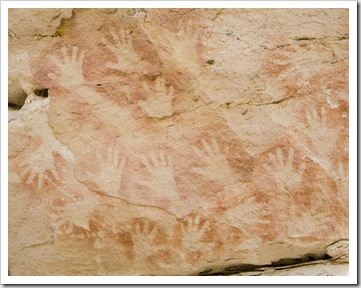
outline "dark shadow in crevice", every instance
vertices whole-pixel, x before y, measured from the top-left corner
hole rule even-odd
[[[198,276],[217,276],[237,274],[239,273],[256,271],[257,269],[282,267],[304,263],[307,263],[322,260],[327,260],[332,258],[326,254],[316,254],[310,253],[306,254],[300,258],[283,258],[273,262],[269,265],[257,265],[244,263],[244,264],[235,265],[226,267],[221,270],[215,271],[209,268],[199,273]]]

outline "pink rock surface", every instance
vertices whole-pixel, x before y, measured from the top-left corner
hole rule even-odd
[[[283,258],[300,258],[307,254],[324,256],[326,247],[340,239],[348,239],[348,13],[346,9],[27,9],[14,9],[9,12],[9,182],[9,270],[11,275],[196,275],[202,272],[223,271],[241,264],[266,265]],[[31,15],[39,20],[34,24]]]

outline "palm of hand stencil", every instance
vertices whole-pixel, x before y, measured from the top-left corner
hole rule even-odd
[[[97,171],[94,172],[90,171],[85,172],[89,181],[97,185],[100,192],[115,197],[120,197],[119,192],[124,166],[125,168],[126,159],[119,160],[119,153],[117,149],[109,148],[105,159],[100,152],[97,152],[96,155],[98,162],[97,164],[99,165]]]
[[[137,66],[141,65],[141,60],[139,56],[133,47],[132,42],[132,34],[127,32],[127,30],[125,30],[123,35],[119,36],[114,29],[110,29],[111,34],[114,42],[114,45],[104,38],[100,39],[107,49],[109,49],[116,57],[118,62],[114,63],[109,62],[104,65],[108,68],[123,71],[129,71],[136,70]]]
[[[335,178],[335,179],[339,194],[340,194],[340,200],[343,202],[348,204],[349,200],[349,177],[345,170],[345,167],[341,161],[338,166],[338,172],[336,177]]]
[[[172,100],[174,93],[174,86],[170,85],[168,93],[166,86],[164,78],[159,75],[156,79],[155,89],[150,88],[146,82],[143,82],[143,87],[147,94],[147,100],[139,101],[139,105],[144,112],[150,117],[161,118],[172,115]]]
[[[45,144],[41,144],[39,148],[35,151],[34,151],[29,155],[27,160],[23,161],[18,165],[23,168],[20,174],[21,178],[29,174],[26,183],[28,184],[32,183],[35,179],[35,177],[38,177],[37,182],[37,188],[42,190],[43,183],[45,179],[51,182],[51,178],[49,178],[46,174],[47,171],[50,171],[51,175],[57,180],[60,180],[60,177],[54,165],[53,151],[49,146],[48,148]]]
[[[234,223],[233,226],[238,227],[246,231],[248,227],[259,224],[266,224],[270,222],[269,220],[264,220],[261,218],[270,214],[264,210],[263,206],[255,201],[255,197],[251,197],[243,202],[243,203],[234,208],[227,210],[225,217],[230,223]]]
[[[143,230],[138,222],[135,226],[135,227],[134,231],[132,235],[133,243],[133,249],[135,253],[139,256],[144,257],[152,255],[156,253],[160,250],[163,249],[163,245],[155,245],[154,241],[156,237],[158,234],[158,228],[154,226],[151,230],[149,223],[149,222],[146,221],[143,225]]]
[[[206,221],[200,228],[200,218],[198,214],[193,220],[190,216],[188,219],[187,224],[183,223],[181,223],[182,235],[183,236],[182,241],[183,247],[190,251],[202,250],[207,249],[212,249],[214,245],[213,243],[206,243],[202,242],[202,239],[206,231],[209,229],[210,225],[209,221]]]
[[[194,70],[194,64],[198,62],[197,50],[197,46],[199,39],[199,31],[195,28],[191,26],[193,26],[191,22],[185,23],[180,22],[179,29],[177,33],[171,33],[169,32],[165,34],[171,48],[166,50],[167,55],[163,55],[162,59],[163,58],[169,58],[169,54],[180,66],[185,66],[183,65],[185,58],[191,65]],[[159,52],[163,52],[161,49]]]
[[[329,227],[333,221],[326,212],[321,213],[317,213],[314,215],[312,215],[311,211],[306,211],[300,215],[295,211],[291,210],[290,220],[288,223],[288,235],[291,237],[308,237],[312,234],[314,236],[321,232],[329,231]],[[307,225],[304,224],[307,223]]]
[[[72,47],[72,51],[71,55],[69,55],[65,46],[64,45],[61,49],[63,56],[62,61],[54,56],[50,56],[51,61],[58,67],[59,71],[58,73],[48,73],[48,77],[53,80],[58,84],[63,87],[69,89],[73,89],[74,87],[81,86],[84,82],[83,72],[82,67],[85,54],[83,50],[77,58],[78,47],[74,46]]]
[[[159,158],[157,158],[153,152],[150,155],[151,162],[150,163],[146,157],[141,158],[142,161],[150,175],[150,180],[141,180],[139,183],[144,186],[146,186],[156,192],[159,197],[169,197],[173,199],[177,199],[178,195],[176,189],[176,185],[174,177],[173,172],[172,160],[170,156],[166,156],[162,150],[159,154]]]
[[[304,163],[300,165],[299,169],[296,169],[293,164],[294,160],[294,149],[290,148],[288,156],[288,159],[284,159],[284,156],[281,148],[277,148],[276,155],[272,153],[269,154],[269,159],[272,164],[264,164],[264,168],[268,171],[269,174],[273,175],[277,185],[278,189],[284,192],[290,192],[294,189],[300,185],[302,179],[302,175],[306,167]]]
[[[330,157],[329,154],[332,150],[337,142],[339,131],[338,129],[333,129],[328,127],[327,120],[327,116],[326,109],[322,106],[320,115],[318,115],[317,110],[313,108],[306,112],[306,118],[310,128],[305,131],[312,143],[312,151],[315,155],[311,155],[310,158],[319,163],[323,168],[330,169],[332,165],[330,161]]]
[[[225,182],[229,182],[230,179],[233,179],[233,174],[229,166],[228,161],[226,157],[228,153],[229,149],[226,145],[223,154],[215,139],[212,139],[212,145],[210,145],[205,139],[201,139],[203,145],[204,151],[201,151],[198,147],[194,146],[193,147],[194,152],[205,162],[207,166],[203,167],[196,167],[191,170],[206,177],[214,181]]]

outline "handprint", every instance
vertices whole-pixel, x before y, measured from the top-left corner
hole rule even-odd
[[[150,117],[161,118],[172,115],[172,100],[174,92],[174,88],[171,84],[167,94],[167,90],[164,78],[159,75],[156,79],[155,89],[150,88],[146,82],[143,82],[143,87],[149,97],[143,101],[139,101],[139,105],[144,112]]]
[[[202,151],[198,148],[194,146],[193,147],[194,152],[208,165],[202,168],[198,167],[192,169],[193,171],[206,177],[214,181],[225,182],[229,182],[229,180],[233,178],[233,174],[229,166],[226,156],[228,153],[229,148],[226,146],[224,149],[224,153],[222,153],[215,139],[213,137],[211,146],[205,139],[201,140],[205,151]]]
[[[158,228],[156,227],[150,228],[149,224],[150,223],[146,221],[143,225],[143,229],[141,229],[141,226],[138,222],[135,226],[135,228],[132,236],[133,240],[133,247],[134,251],[138,256],[142,256],[143,257],[152,255],[156,253],[164,247],[161,245],[155,245],[154,240],[156,237],[158,233]]]
[[[263,206],[255,201],[255,197],[251,197],[239,205],[234,208],[230,209],[225,213],[225,217],[232,225],[240,228],[246,231],[249,226],[260,224],[266,224],[271,221],[261,219],[269,214],[264,210]]]
[[[283,152],[282,152],[281,148],[277,148],[276,155],[269,153],[269,159],[272,163],[272,167],[268,164],[264,164],[264,168],[268,171],[269,174],[273,175],[279,190],[286,192],[290,192],[294,189],[300,184],[302,179],[302,175],[306,167],[304,163],[301,164],[298,170],[293,167],[294,157],[294,149],[290,147],[288,158],[284,160]]]
[[[115,197],[119,197],[119,192],[124,166],[125,168],[126,159],[124,158],[119,162],[119,152],[115,149],[109,148],[107,152],[107,156],[105,159],[100,152],[96,152],[98,169],[94,172],[90,171],[85,172],[89,181],[97,185],[100,192]]]
[[[166,196],[177,200],[178,196],[176,189],[176,186],[173,173],[172,160],[170,156],[166,157],[163,151],[159,152],[159,160],[152,151],[151,156],[151,164],[146,157],[142,157],[141,159],[147,170],[151,176],[149,180],[144,180],[140,181],[140,185],[146,186],[158,193],[159,196],[162,197]]]
[[[43,142],[36,151],[32,151],[32,153],[28,155],[28,160],[22,161],[19,165],[20,167],[24,167],[20,174],[21,178],[28,174],[29,174],[26,183],[29,184],[34,181],[35,177],[37,177],[37,188],[42,190],[43,181],[47,180],[51,183],[51,179],[46,174],[47,171],[50,171],[52,176],[57,180],[60,180],[60,177],[54,165],[53,150],[51,147],[47,147]]]
[[[57,66],[60,71],[56,74],[52,73],[48,73],[48,77],[56,82],[63,87],[68,89],[72,89],[77,86],[81,86],[84,81],[82,68],[83,60],[86,52],[82,51],[77,60],[77,55],[78,47],[74,46],[72,47],[72,51],[71,55],[69,55],[65,46],[64,45],[61,49],[63,56],[63,61],[62,61],[54,56],[50,56],[51,61]]]
[[[332,222],[332,220],[326,212],[322,213],[318,213],[314,215],[312,215],[311,211],[305,211],[301,214],[295,210],[291,210],[290,219],[288,223],[288,235],[291,237],[308,237],[311,235],[315,236],[320,232],[324,232],[329,230],[329,226]]]
[[[189,68],[192,67],[192,71],[196,68],[195,64],[198,62],[197,49],[199,38],[199,30],[194,27],[190,21],[186,23],[179,22],[179,30],[176,34],[167,30],[162,31],[166,42],[168,42],[168,46],[158,50],[162,59],[169,59],[169,55],[177,62],[177,66]]]
[[[215,244],[209,243],[205,243],[201,241],[202,237],[203,237],[205,232],[209,229],[210,225],[209,221],[205,222],[201,228],[200,225],[200,218],[198,214],[193,220],[190,216],[188,219],[187,224],[181,222],[181,226],[183,238],[182,242],[184,247],[190,251],[203,250],[206,248],[211,249],[214,245]]]
[[[114,69],[122,71],[131,71],[138,67],[141,63],[141,60],[136,52],[133,47],[132,42],[132,32],[128,33],[126,29],[124,33],[121,37],[116,33],[114,29],[110,29],[111,34],[114,42],[114,45],[104,38],[100,39],[103,43],[116,57],[118,61],[117,63],[106,63],[105,66],[111,69]]]
[[[348,203],[349,201],[349,179],[348,175],[345,171],[345,168],[342,162],[340,162],[338,166],[338,172],[335,178],[337,187],[340,194],[340,200],[344,203]]]
[[[306,118],[309,125],[311,129],[306,129],[305,131],[312,143],[312,149],[313,155],[310,155],[310,158],[317,162],[326,169],[329,170],[332,164],[330,163],[331,158],[329,154],[332,150],[336,144],[339,132],[338,129],[329,128],[327,124],[327,118],[326,109],[322,106],[320,117],[317,112],[315,108],[313,108],[306,112]]]

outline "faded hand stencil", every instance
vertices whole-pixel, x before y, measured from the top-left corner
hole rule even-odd
[[[135,224],[134,233],[132,234],[133,246],[134,251],[138,256],[142,258],[146,258],[151,255],[155,254],[164,247],[159,245],[155,245],[155,239],[158,233],[158,229],[155,225],[152,229],[149,222],[145,221],[141,226],[140,222]]]
[[[295,167],[294,162],[294,149],[290,147],[288,155],[286,159],[280,147],[278,147],[275,154],[273,153],[269,153],[269,160],[272,166],[268,164],[264,164],[264,167],[271,176],[272,174],[279,190],[288,193],[296,193],[295,188],[296,190],[301,183],[302,175],[306,168],[306,164],[301,163],[299,167]]]
[[[107,156],[105,158],[100,151],[96,153],[96,155],[98,162],[94,163],[97,167],[96,171],[92,171],[88,170],[84,172],[87,176],[87,180],[91,182],[96,184],[99,188],[99,193],[104,193],[110,196],[116,197],[120,197],[120,187],[122,176],[123,170],[125,166],[126,162],[126,158],[119,159],[119,152],[117,149],[113,149],[109,147],[107,152]]]
[[[172,163],[172,157],[164,155],[164,151],[160,151],[158,158],[153,152],[150,155],[150,162],[144,155],[141,159],[147,171],[149,172],[150,176],[149,180],[143,180],[139,182],[142,185],[146,186],[155,192],[157,197],[168,197],[174,199],[178,199],[178,195],[176,189],[176,184],[174,179]]]
[[[150,88],[146,82],[143,82],[143,87],[147,94],[147,99],[143,101],[139,101],[139,105],[144,112],[150,117],[161,118],[172,115],[172,100],[174,92],[174,88],[171,84],[169,87],[169,91],[167,92],[166,84],[165,83],[165,79],[160,76],[157,76],[156,81],[155,88]]]
[[[22,169],[20,176],[24,177],[28,175],[26,183],[29,184],[36,180],[37,183],[37,187],[39,190],[42,189],[44,181],[52,182],[52,177],[56,180],[60,180],[60,177],[54,164],[54,152],[51,148],[44,144],[41,144],[37,150],[31,154],[27,160],[22,161],[19,165]]]
[[[306,65],[313,65],[301,51],[311,52],[320,46],[299,43],[296,54],[288,34],[276,39],[268,39],[270,31],[264,32],[262,17],[257,18],[260,22],[256,36],[232,29],[254,14],[222,11],[165,10],[161,13],[139,9],[115,10],[100,20],[89,21],[92,11],[76,11],[60,37],[50,37],[54,42],[46,48],[49,64],[38,58],[31,67],[44,87],[49,87],[48,110],[42,114],[49,122],[48,132],[64,147],[48,145],[46,133],[41,134],[38,141],[24,123],[24,139],[30,134],[35,142],[31,150],[24,150],[15,164],[19,176],[18,186],[31,191],[31,196],[51,211],[51,225],[60,248],[65,238],[84,254],[96,250],[98,274],[108,271],[103,264],[107,261],[114,273],[150,274],[179,272],[167,269],[175,263],[189,274],[195,274],[211,263],[209,257],[222,264],[231,259],[253,260],[251,253],[275,241],[291,242],[289,249],[293,254],[293,241],[319,240],[326,241],[345,234],[344,219],[340,221],[340,231],[335,231],[335,218],[330,211],[348,201],[348,170],[344,145],[342,128],[333,118],[338,108],[326,109],[312,91],[319,80],[311,78],[321,69],[317,65],[308,71]],[[93,37],[80,37],[83,28],[77,26],[86,18]],[[261,46],[269,42],[286,41],[279,54],[271,47]],[[124,270],[120,272],[113,259],[120,255]],[[64,174],[61,161],[68,161],[67,165],[75,170]],[[74,190],[82,191],[82,197],[71,196]],[[325,203],[330,205],[329,211],[319,212]],[[22,121],[20,117],[12,121],[12,128]],[[288,115],[299,122],[289,124]],[[280,58],[266,59],[273,53]],[[282,120],[272,122],[274,114]],[[28,109],[29,97],[23,110]],[[311,106],[303,104],[310,99]],[[297,75],[303,76],[297,83]]]
[[[322,167],[327,170],[329,170],[332,168],[331,157],[330,153],[335,147],[338,137],[339,133],[338,129],[332,128],[329,127],[327,121],[327,113],[325,107],[321,107],[319,114],[315,108],[306,111],[306,117],[309,127],[305,132],[312,144],[310,158],[312,159]]]
[[[72,52],[69,55],[67,47],[63,46],[61,49],[62,55],[63,55],[62,60],[55,57],[51,55],[50,58],[52,62],[56,65],[60,72],[54,73],[48,73],[48,77],[53,80],[59,85],[67,89],[73,89],[84,84],[84,80],[82,67],[85,55],[85,51],[81,51],[78,57],[78,46],[72,46],[71,49]]]
[[[194,152],[205,162],[207,166],[202,168],[196,167],[192,168],[193,171],[208,178],[213,181],[225,182],[232,182],[233,174],[229,166],[227,158],[226,158],[229,151],[228,145],[224,148],[224,152],[222,152],[215,139],[213,137],[211,146],[204,138],[201,141],[203,145],[203,151],[195,146],[192,147]]]
[[[117,59],[117,63],[108,62],[104,65],[108,68],[127,72],[137,70],[142,68],[142,62],[137,53],[134,49],[132,43],[132,31],[125,30],[124,33],[117,33],[115,29],[111,28],[110,30],[113,40],[113,44],[109,42],[106,38],[102,38],[101,40],[105,47],[109,49],[114,55]]]
[[[189,217],[186,223],[181,223],[182,235],[183,236],[182,243],[183,247],[190,251],[202,250],[204,249],[208,250],[213,248],[214,244],[212,243],[206,243],[202,241],[202,239],[207,231],[209,229],[210,225],[209,221],[206,221],[202,224],[200,224],[200,216],[198,215],[194,218]]]

